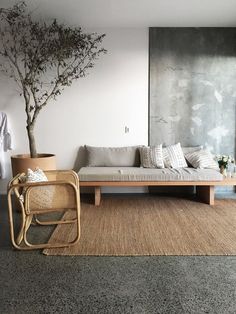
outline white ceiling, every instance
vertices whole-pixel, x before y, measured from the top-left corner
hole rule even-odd
[[[43,16],[51,18],[55,17],[68,23],[88,27],[149,27],[153,26],[168,27],[211,27],[225,27],[236,26],[236,0],[25,0],[29,5]],[[16,2],[9,0],[0,0],[1,7],[6,7]]]

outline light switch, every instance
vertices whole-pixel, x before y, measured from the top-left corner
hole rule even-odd
[[[129,129],[126,125],[125,128],[125,133],[129,133]]]

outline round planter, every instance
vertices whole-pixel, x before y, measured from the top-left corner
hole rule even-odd
[[[42,153],[44,154],[38,154],[38,158],[31,158],[29,154],[24,154],[11,156],[11,160],[13,177],[18,173],[27,172],[28,167],[29,168],[33,170],[38,167],[39,168],[43,170],[56,170],[56,159],[55,155],[51,154],[46,154]]]

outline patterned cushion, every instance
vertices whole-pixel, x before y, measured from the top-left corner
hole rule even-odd
[[[172,145],[165,148],[163,148],[163,155],[165,167],[180,168],[187,167],[187,165],[181,146],[179,142],[178,144]]]
[[[26,175],[26,179],[25,182],[39,182],[48,181],[47,177],[46,176],[42,170],[38,168],[36,168],[35,171],[34,171],[30,169],[29,168]]]
[[[212,169],[219,170],[219,167],[217,162],[215,161],[213,156],[209,151],[205,150],[198,150],[200,151],[191,152],[185,155],[185,157],[190,164],[195,168],[201,168],[199,169],[207,168]]]
[[[145,168],[164,168],[163,156],[162,151],[162,145],[156,145],[158,146],[150,147],[140,147],[139,150],[140,150],[141,166]]]
[[[34,207],[43,208],[46,206],[50,207],[52,203],[52,199],[54,191],[54,187],[50,186],[39,186],[37,187],[33,187],[31,191],[30,202],[30,206]],[[38,168],[34,170],[28,169],[27,173],[24,179],[25,183],[36,182],[43,182],[48,181],[48,180],[45,174],[41,169]],[[26,192],[25,188],[22,195]]]

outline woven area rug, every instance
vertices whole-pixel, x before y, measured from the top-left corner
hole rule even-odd
[[[46,249],[42,252],[47,255],[84,255],[107,256],[126,256],[149,255],[236,255],[236,201],[232,200],[216,200],[215,206],[211,206],[194,201],[184,199],[174,198],[157,197],[148,195],[147,197],[104,198],[98,208],[91,204],[81,203],[81,238],[79,244],[70,248],[50,249]],[[73,239],[76,225],[61,225],[56,228],[49,241],[52,243],[59,240],[62,242],[69,239]],[[73,216],[72,212],[65,215]]]

